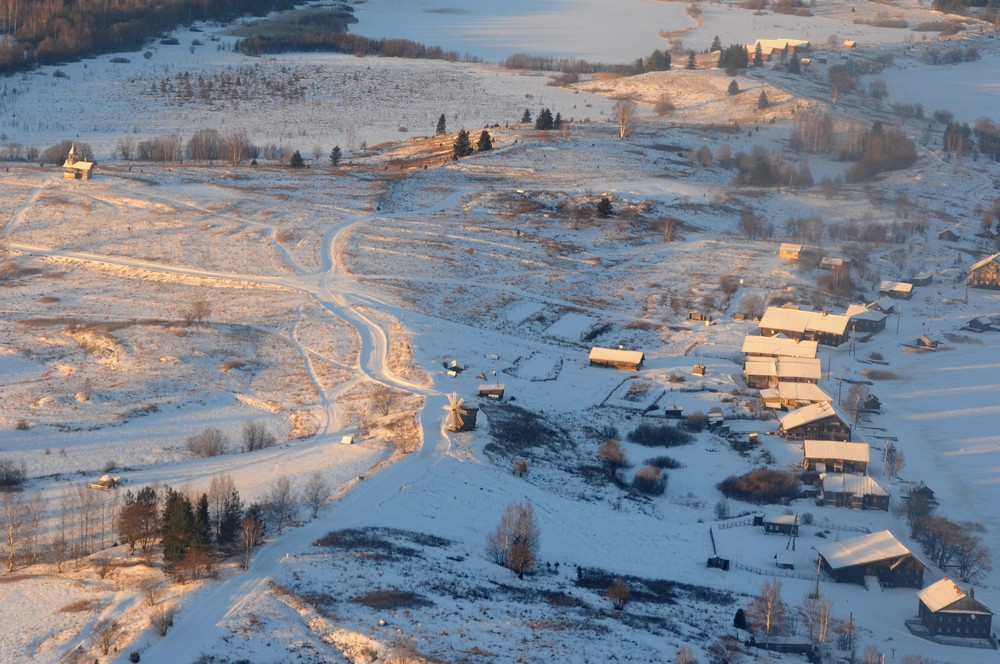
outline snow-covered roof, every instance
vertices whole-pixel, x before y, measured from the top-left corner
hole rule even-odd
[[[802,244],[785,243],[781,243],[779,249],[780,253],[786,253],[790,252],[795,253],[801,252],[802,248]]]
[[[839,414],[829,402],[819,402],[796,409],[790,412],[780,419],[780,425],[783,430],[787,431],[809,423],[823,419],[832,416],[836,416],[841,419]]]
[[[853,304],[848,306],[845,315],[851,319],[860,320],[878,321],[886,319],[887,315],[883,312],[864,305]]]
[[[764,53],[769,53],[776,50],[792,49],[797,48],[809,47],[810,43],[808,40],[780,38],[775,39],[758,39],[752,44],[748,46],[748,50],[755,51],[758,44]]]
[[[767,329],[784,330],[799,333],[811,331],[834,334],[844,334],[850,319],[846,316],[830,314],[825,312],[818,312],[789,309],[781,307],[768,307],[759,323],[760,329]]]
[[[972,272],[978,269],[983,267],[991,262],[997,261],[996,262],[1000,263],[1000,252],[999,252],[981,260],[969,267],[969,272]]]
[[[842,267],[845,263],[845,259],[838,257],[823,257],[820,262],[820,265],[824,267]]]
[[[777,524],[784,525],[797,525],[798,521],[798,518],[796,514],[781,514],[763,518],[765,523]]]
[[[918,598],[931,612],[938,612],[969,596],[961,589],[947,576],[925,588],[918,593]],[[992,615],[991,611],[977,602],[982,610],[970,609],[972,610],[962,609],[961,613],[974,613],[982,615]]]
[[[867,534],[837,542],[829,542],[815,547],[820,556],[824,559],[831,569],[835,570],[911,555],[910,551],[888,530]]]
[[[793,399],[799,401],[826,402],[831,402],[833,399],[814,383],[788,382],[779,382],[777,388],[778,396],[782,399]]]
[[[894,292],[907,293],[912,292],[913,286],[912,284],[904,282],[896,282],[889,280],[883,280],[880,285],[879,290],[881,292]]]
[[[780,356],[804,358],[815,358],[817,353],[818,342],[806,340],[799,341],[782,337],[768,337],[757,335],[749,335],[744,338],[742,352],[749,355]]]
[[[882,297],[866,305],[868,309],[885,312],[891,312],[896,309],[896,303],[892,300],[886,297]]]
[[[779,380],[784,379],[799,378],[813,380],[820,380],[822,373],[821,360],[818,358],[798,358],[782,357],[777,359],[777,375]]]
[[[804,440],[803,445],[803,456],[808,459],[834,459],[868,463],[870,459],[870,449],[868,443],[816,440]]]
[[[837,493],[845,493],[864,496],[889,496],[888,492],[872,477],[854,474],[838,473],[825,473],[820,476],[824,492]]]
[[[614,349],[599,347],[592,347],[589,357],[590,361],[607,362],[617,362],[633,364],[638,364],[643,361],[644,355],[642,351]]]

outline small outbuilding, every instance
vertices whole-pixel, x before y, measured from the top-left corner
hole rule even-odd
[[[856,305],[849,305],[845,313],[849,318],[851,328],[862,334],[874,334],[885,329],[887,317],[887,314],[877,310],[872,309],[867,306],[854,304]]]
[[[799,526],[797,514],[782,514],[763,518],[763,529],[765,533],[771,534],[798,535]]]
[[[881,281],[878,292],[880,297],[885,296],[895,299],[901,299],[908,300],[912,298],[913,292],[913,284],[901,281],[899,282],[894,282],[890,280]]]
[[[966,325],[967,329],[977,332],[982,332],[992,330],[992,319],[985,317],[978,317],[969,321]]]
[[[915,340],[914,345],[919,348],[928,349],[936,349],[938,346],[938,342],[932,339],[926,335],[922,335],[922,336]]]
[[[589,357],[590,365],[599,366],[606,366],[628,371],[637,371],[642,367],[644,359],[644,353],[640,351],[597,347],[593,347],[590,352]]]
[[[870,449],[868,443],[825,440],[803,440],[803,470],[810,471],[825,472],[829,470],[838,473],[846,472],[865,473],[870,461]]]
[[[499,400],[503,399],[505,392],[505,385],[500,383],[495,383],[491,384],[482,384],[478,386],[477,396],[482,397]]]
[[[967,593],[960,588],[947,576],[939,581],[923,589],[918,595],[918,617],[930,636],[944,636],[950,638],[961,638],[990,640],[991,636],[992,611],[975,599],[974,589]]]
[[[864,509],[888,511],[889,507],[889,494],[875,479],[869,476],[843,473],[822,473],[820,479],[822,492],[820,499],[821,504],[856,509]]]
[[[781,243],[779,247],[779,257],[783,259],[798,260],[802,251],[802,244]]]
[[[949,228],[941,231],[938,235],[938,238],[943,241],[954,242],[958,241],[960,238],[959,234],[953,230]]]

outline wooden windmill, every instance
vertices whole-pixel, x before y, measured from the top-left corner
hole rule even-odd
[[[464,431],[470,431],[475,428],[476,418],[478,408],[472,405],[463,407],[465,403],[464,398],[459,398],[456,392],[447,395],[449,403],[442,408],[447,412],[445,425],[448,430],[453,432]]]

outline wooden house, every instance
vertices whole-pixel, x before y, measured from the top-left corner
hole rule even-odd
[[[784,409],[793,410],[816,403],[832,403],[832,397],[815,384],[806,382],[779,382],[777,387],[779,407]]]
[[[788,357],[809,359],[817,357],[818,342],[811,340],[799,340],[782,337],[772,336],[748,335],[744,339],[741,351],[748,357]]]
[[[880,312],[888,315],[897,312],[897,305],[887,298],[881,298],[866,305],[867,308],[871,310]]]
[[[505,384],[494,383],[492,384],[483,384],[478,386],[477,396],[489,398],[498,400],[503,399],[505,392]]]
[[[958,241],[960,238],[959,234],[953,230],[949,228],[941,231],[938,235],[938,238],[943,241],[954,242]]]
[[[830,403],[819,402],[793,410],[779,420],[779,434],[787,439],[800,440],[826,440],[845,441],[850,439],[851,428]]]
[[[995,289],[1000,289],[1000,253],[996,253],[972,265],[969,269],[969,274],[967,282],[969,286],[974,288]]]
[[[802,251],[802,245],[789,243],[781,243],[779,247],[779,257],[783,259],[797,260],[800,256]]]
[[[826,312],[807,311],[782,307],[768,307],[758,325],[762,336],[772,337],[781,334],[788,338],[798,340],[813,340],[823,345],[838,346],[847,341],[850,319],[846,316],[830,314]]]
[[[763,529],[765,533],[772,534],[798,535],[799,524],[797,515],[793,514],[782,514],[763,518]]]
[[[628,371],[638,371],[642,366],[644,359],[644,355],[642,351],[593,347],[590,352],[589,357],[589,361],[591,365],[600,366],[606,366]]]
[[[821,377],[822,371],[820,358],[799,358],[783,357],[775,358],[753,357],[747,359],[744,366],[744,375],[746,383],[749,387],[762,388],[776,388],[780,382],[790,383],[797,382],[815,384]]]
[[[978,317],[969,321],[966,326],[970,331],[981,332],[992,330],[992,319],[985,317]]]
[[[914,345],[919,348],[930,349],[936,349],[938,345],[937,341],[932,339],[926,335],[923,335],[914,341]]]
[[[922,588],[924,564],[917,558],[887,530],[846,539],[816,545],[821,567],[829,577],[839,583],[854,583],[866,586],[866,577],[875,577],[881,586]]]
[[[703,312],[695,311],[691,311],[689,314],[688,319],[694,321],[700,321],[709,322],[709,323],[713,320],[711,315]]]
[[[920,273],[901,281],[901,283],[910,284],[915,287],[923,287],[931,285],[933,282],[933,274],[929,273]]]
[[[901,281],[899,282],[894,282],[890,280],[883,280],[879,286],[878,293],[880,297],[886,296],[895,299],[901,299],[908,300],[912,298],[913,292],[913,284]]]
[[[865,474],[870,460],[870,449],[868,443],[824,440],[803,440],[803,469],[807,471],[814,471],[822,473],[829,471],[840,473],[846,472]]]
[[[831,505],[856,509],[868,509],[888,511],[889,507],[889,494],[875,479],[869,476],[843,473],[822,473],[820,478],[821,492],[820,500],[825,505]]]
[[[962,590],[947,576],[922,590],[918,595],[918,618],[930,636],[942,636],[950,638],[963,638],[989,640],[991,636],[992,611],[975,599],[974,590],[967,593]]]
[[[835,272],[850,267],[851,263],[850,259],[839,257],[826,256],[821,259],[820,264],[820,268],[829,271]]]
[[[876,333],[885,329],[887,317],[885,313],[875,310],[863,305],[858,305],[849,305],[845,313],[850,320],[850,327],[855,330],[860,334],[870,335]]]
[[[773,57],[780,57],[793,54],[801,54],[810,52],[811,46],[810,41],[798,39],[778,38],[776,39],[758,39],[752,44],[746,45],[748,57],[752,63],[758,48],[760,49],[764,62],[768,61]]]
[[[65,179],[81,179],[88,180],[92,178],[96,163],[88,160],[77,160],[75,150],[75,144],[72,144],[66,160],[63,165],[63,173]]]

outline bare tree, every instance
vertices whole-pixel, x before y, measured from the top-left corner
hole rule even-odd
[[[266,509],[279,535],[284,527],[290,524],[294,518],[296,509],[294,492],[291,481],[287,476],[281,475],[271,483],[265,503]]]
[[[223,141],[223,148],[225,157],[230,164],[237,165],[248,159],[252,158],[253,148],[246,133],[242,131],[235,131],[227,134]]]
[[[816,643],[824,643],[828,636],[832,607],[832,600],[825,596],[811,593],[806,596],[798,607],[797,612],[810,640]]]
[[[27,506],[25,527],[27,544],[30,548],[29,560],[31,564],[37,563],[40,536],[42,523],[45,519],[46,513],[44,500],[40,491],[35,491],[29,498],[27,502]]]
[[[132,136],[128,135],[124,135],[116,142],[116,149],[121,158],[127,161],[131,160],[135,149],[135,142]]]
[[[189,307],[184,313],[185,324],[189,326],[195,324],[202,325],[206,317],[211,314],[211,305],[207,299],[203,297],[199,297],[190,303]]]
[[[16,553],[22,545],[23,530],[27,519],[27,506],[20,492],[9,491],[3,493],[0,506],[4,536],[4,542],[6,547],[7,571],[10,572],[14,570]]]
[[[747,610],[747,615],[754,630],[768,636],[777,634],[783,626],[787,608],[780,596],[781,583],[777,578],[763,583],[759,593],[750,603]]]
[[[251,557],[252,549],[260,543],[264,536],[265,529],[263,521],[252,505],[242,520],[241,527],[237,544],[241,555],[241,563],[244,570],[248,569]]]
[[[319,471],[315,471],[308,479],[302,489],[303,500],[310,509],[313,520],[318,516],[318,511],[329,499],[332,493],[332,488],[327,481]]]
[[[989,549],[983,545],[979,538],[972,536],[968,536],[966,545],[958,548],[954,558],[959,578],[963,581],[972,583],[977,581],[984,575],[992,571],[991,555]]]
[[[607,438],[604,443],[598,450],[598,456],[602,463],[611,469],[615,469],[627,467],[629,463],[625,450],[623,449],[619,440],[615,438]]]
[[[682,646],[677,652],[674,659],[673,664],[698,664],[698,661],[691,649],[686,646]]]
[[[708,652],[714,660],[723,664],[734,664],[742,659],[743,653],[743,648],[739,640],[731,636],[722,636],[714,642],[708,648]]]
[[[229,497],[235,489],[235,485],[231,476],[227,475],[213,476],[210,482],[208,493],[213,530],[215,537],[217,538],[221,529],[223,515],[227,497]]]
[[[173,625],[176,614],[176,607],[160,605],[153,608],[151,615],[151,623],[159,635],[165,636],[170,627]]]
[[[523,578],[523,574],[532,570],[536,562],[540,536],[540,528],[536,522],[531,504],[526,503],[512,503],[507,506],[495,531],[488,539],[488,550],[498,564],[503,564]]]
[[[630,599],[630,594],[627,586],[621,576],[616,576],[612,584],[606,590],[605,596],[612,602],[613,608],[617,611],[622,611]]]
[[[98,507],[98,497],[94,489],[90,489],[86,484],[82,484],[77,487],[78,506],[77,507],[79,543],[85,553],[89,553],[93,551],[94,524]]]
[[[617,124],[619,129],[620,138],[624,139],[632,128],[636,120],[637,108],[637,104],[630,99],[622,99],[615,104],[612,110],[612,117]]]
[[[115,645],[119,638],[121,633],[121,626],[115,621],[110,619],[106,619],[98,622],[94,625],[93,630],[95,641],[102,654],[106,656]]]
[[[886,446],[885,455],[885,469],[889,476],[896,477],[905,464],[905,458],[902,452],[897,449],[891,442]]]
[[[197,457],[212,457],[225,454],[229,443],[228,438],[221,430],[213,428],[206,428],[201,433],[190,436],[186,439],[186,447],[191,454]]]
[[[249,421],[244,426],[242,437],[242,447],[244,452],[250,452],[272,447],[276,444],[277,441],[274,435],[263,422]]]

